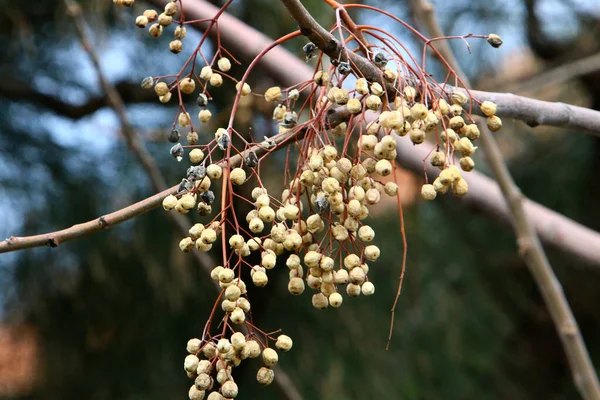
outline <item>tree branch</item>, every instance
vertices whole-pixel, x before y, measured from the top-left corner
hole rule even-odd
[[[600,384],[577,323],[574,317],[561,285],[553,270],[546,256],[535,228],[530,222],[524,206],[524,197],[514,181],[505,163],[500,150],[493,136],[484,124],[479,124],[482,131],[480,139],[481,144],[491,169],[495,176],[508,206],[517,240],[517,244],[520,254],[526,263],[540,291],[550,313],[566,354],[573,377],[574,382],[582,397],[587,400],[600,400]],[[436,37],[444,37],[443,32],[437,20],[432,4],[427,0],[412,0],[412,6],[428,28],[430,34]],[[438,45],[440,53],[450,64],[457,72],[458,64],[447,42],[442,40]],[[464,74],[458,77],[469,87],[470,85],[467,78]]]
[[[104,96],[95,96],[90,98],[85,102],[81,104],[74,104],[66,102],[57,97],[40,92],[34,87],[23,82],[15,81],[8,79],[0,80],[0,95],[14,101],[26,101],[41,105],[62,116],[73,119],[79,119],[91,114],[108,105],[108,99]],[[144,103],[156,101],[156,96],[153,91],[142,90],[139,84],[125,81],[121,81],[113,85],[125,103]]]

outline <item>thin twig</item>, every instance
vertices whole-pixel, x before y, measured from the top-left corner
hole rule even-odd
[[[525,198],[515,183],[505,163],[501,152],[492,134],[485,125],[479,124],[482,129],[481,144],[489,165],[499,184],[510,211],[517,240],[519,252],[525,261],[536,283],[549,310],[567,356],[575,384],[583,398],[587,400],[595,400],[600,399],[600,384],[576,321],[560,284],[546,256],[537,233],[528,219],[523,202]],[[425,24],[432,36],[443,37],[443,32],[437,20],[433,7],[428,0],[412,0],[412,4],[417,14]],[[450,64],[455,71],[459,72],[459,66],[447,42],[442,41],[438,43],[438,50]],[[464,74],[459,77],[470,87],[467,77]]]

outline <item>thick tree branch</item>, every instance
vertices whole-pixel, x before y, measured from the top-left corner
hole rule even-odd
[[[596,136],[600,136],[600,112],[595,110],[559,102],[551,102],[533,99],[509,93],[501,93],[473,90],[469,90],[472,96],[479,101],[489,100],[495,102],[498,106],[497,115],[506,118],[512,118],[523,121],[532,127],[540,125],[547,125],[584,131]],[[478,107],[474,107],[472,111],[476,114],[483,115]]]
[[[529,220],[524,203],[525,198],[515,183],[505,163],[500,150],[493,136],[484,124],[479,124],[482,131],[480,140],[482,147],[492,171],[495,175],[508,206],[517,240],[519,251],[527,265],[540,291],[550,313],[566,354],[573,377],[574,382],[582,397],[587,400],[600,400],[600,384],[590,357],[578,326],[559,281],[554,272],[544,251],[534,225]],[[412,6],[425,24],[430,34],[436,37],[444,37],[443,32],[437,20],[432,4],[427,0],[412,0]],[[449,63],[456,72],[459,66],[447,42],[441,41],[438,47],[441,54]],[[466,76],[458,76],[468,87],[470,85]]]
[[[91,97],[81,104],[73,104],[62,100],[56,96],[43,93],[36,88],[23,82],[15,81],[5,79],[0,81],[0,95],[14,101],[25,101],[34,103],[45,107],[59,115],[73,119],[79,119],[92,114],[102,108],[108,106],[108,99],[104,96],[95,96]],[[156,101],[156,96],[153,91],[143,90],[138,83],[134,83],[123,81],[113,85],[125,103],[147,103]]]

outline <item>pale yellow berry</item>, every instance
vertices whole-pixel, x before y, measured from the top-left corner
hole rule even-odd
[[[410,108],[411,117],[416,120],[423,120],[427,117],[428,113],[428,109],[425,105],[420,103],[415,103],[411,109]]]
[[[482,112],[485,116],[490,117],[496,114],[497,109],[497,105],[493,102],[487,100],[483,102],[482,103],[480,107]]]
[[[236,90],[241,93],[242,96],[246,96],[250,94],[251,92],[251,88],[245,81],[243,85],[240,85],[241,84],[241,82],[238,82],[236,85]],[[240,87],[241,86],[241,89],[240,91]]]
[[[187,252],[191,251],[191,250],[194,246],[194,242],[190,237],[186,237],[180,241],[179,246],[182,251]]]
[[[169,91],[167,94],[163,96],[159,96],[159,101],[162,103],[168,103],[170,100],[172,96],[172,95]]]
[[[375,168],[377,173],[378,174],[382,176],[388,176],[392,171],[392,167],[391,163],[387,160],[384,159],[382,160],[377,161]]]
[[[360,240],[364,242],[369,242],[373,240],[375,235],[375,233],[373,229],[369,226],[367,225],[363,225],[365,226],[360,227],[358,231],[358,235]]]
[[[434,200],[436,197],[437,193],[434,188],[432,184],[424,184],[421,189],[421,196],[426,200]]]
[[[452,104],[450,107],[450,113],[454,116],[458,116],[462,115],[463,109],[461,105],[457,104]]]
[[[204,346],[202,350],[202,354],[208,359],[211,359],[215,357],[217,353],[217,347],[214,343],[210,342]]]
[[[348,100],[347,105],[348,111],[352,114],[357,114],[361,112],[362,108],[362,104],[359,99],[353,98]]]
[[[192,385],[189,390],[188,393],[188,398],[191,400],[203,400],[205,396],[205,391],[203,390],[198,389],[196,385]]]
[[[221,57],[217,62],[218,69],[224,72],[228,72],[231,68],[231,63],[229,59],[225,57]]]
[[[266,367],[262,367],[258,370],[256,380],[257,378],[258,383],[265,386],[269,385],[273,382],[274,378],[274,371],[271,369]]]
[[[347,270],[343,269],[342,269],[335,271],[334,280],[335,284],[344,284],[348,283],[349,279],[349,275]]]
[[[358,94],[365,95],[369,93],[369,89],[367,80],[364,78],[360,78],[356,80],[355,89]]]
[[[223,83],[223,79],[221,75],[217,73],[213,73],[209,79],[209,82],[211,86],[216,87],[220,87]]]
[[[352,254],[349,254],[345,257],[343,262],[345,267],[350,270],[360,265],[360,259],[357,254],[350,253]]]
[[[364,282],[361,286],[361,290],[363,295],[368,296],[373,295],[375,291],[375,287],[374,287],[373,283],[369,282]]]
[[[197,369],[198,365],[200,361],[198,357],[196,355],[190,354],[184,358],[184,369],[189,372],[195,372]]]
[[[349,273],[349,279],[351,283],[356,284],[358,285],[363,283],[364,282],[366,278],[366,274],[364,270],[363,269],[359,267],[354,267],[356,268],[351,269]]]
[[[455,131],[452,129],[448,128],[442,132],[440,136],[443,142],[446,143],[448,140],[451,144],[452,143],[457,140],[457,136]]]
[[[163,31],[163,27],[159,23],[155,23],[150,27],[149,32],[150,36],[156,38],[160,37]]]
[[[305,265],[310,268],[313,268],[318,266],[322,256],[323,255],[315,251],[309,251],[305,254],[304,261]]]
[[[470,157],[462,157],[460,160],[460,165],[463,170],[467,172],[472,171],[474,168],[475,164],[472,158]]]
[[[194,92],[196,86],[195,82],[192,78],[188,77],[180,81],[179,86],[181,91],[186,94],[190,94]]]
[[[380,97],[374,95],[370,95],[366,98],[365,102],[366,108],[373,111],[377,111],[381,108],[382,104],[382,101]]]
[[[217,343],[217,351],[222,354],[224,354],[230,351],[231,349],[231,344],[229,340],[225,338],[221,338]]]
[[[262,256],[261,263],[262,266],[267,269],[271,269],[275,267],[276,263],[276,255],[271,252],[264,252]]]
[[[268,283],[268,279],[267,274],[261,271],[256,271],[252,276],[252,280],[254,285],[258,287],[264,287]]]
[[[342,295],[336,292],[335,292],[330,294],[328,299],[329,301],[329,303],[332,307],[337,308],[341,306],[343,301]]]
[[[211,67],[209,66],[205,66],[201,69],[199,77],[204,80],[209,80],[213,74],[213,71]]]
[[[195,380],[195,387],[200,390],[205,390],[209,389],[212,383],[212,379],[209,374],[205,373],[199,373]],[[201,360],[204,361],[208,361],[206,360]]]
[[[293,295],[299,295],[303,293],[305,289],[305,285],[303,280],[299,277],[295,277],[291,279],[290,280],[288,284],[288,291]]]
[[[178,123],[180,126],[185,127],[190,126],[191,122],[191,120],[188,112],[181,112],[178,116]]]
[[[334,102],[340,105],[342,105],[347,104],[350,99],[349,97],[349,93],[344,89],[340,88],[335,88],[334,93],[333,91]]]
[[[181,40],[185,38],[187,31],[187,29],[186,28],[181,26],[177,26],[174,32],[174,37]]]
[[[180,40],[176,39],[169,43],[169,48],[171,52],[175,54],[179,54],[182,50],[182,43]]]
[[[205,228],[203,224],[199,223],[195,223],[189,230],[190,237],[194,240],[197,240],[201,235]]]
[[[158,23],[162,26],[169,26],[172,22],[172,17],[164,13],[161,13],[158,17]]]
[[[371,261],[375,261],[379,258],[380,254],[380,250],[377,246],[373,245],[370,245],[365,247],[364,251],[364,255],[367,260]]]
[[[200,350],[201,342],[199,339],[195,338],[188,340],[186,347],[186,350],[191,354],[195,354]]]
[[[169,88],[166,82],[158,82],[154,87],[155,93],[159,96],[163,96],[169,93]]]
[[[281,104],[277,106],[276,106],[273,112],[273,117],[272,115],[273,120],[281,121],[284,117],[287,110],[286,106]]]
[[[196,199],[194,195],[187,193],[186,193],[178,200],[178,204],[184,209],[186,210],[190,210],[194,208],[196,203]]]
[[[172,16],[176,14],[178,9],[177,5],[175,1],[171,1],[165,5],[164,12],[167,15]]]
[[[230,178],[231,182],[235,185],[242,185],[246,180],[246,172],[241,168],[235,168],[231,171],[230,176]]]
[[[327,72],[323,71],[317,71],[314,76],[313,79],[316,84],[320,86],[327,86],[329,83],[329,75]]]
[[[165,210],[168,211],[172,210],[176,206],[178,202],[177,198],[173,195],[169,195],[163,199],[162,205]]]
[[[222,310],[226,312],[232,312],[235,310],[236,306],[236,302],[225,299],[225,300],[222,301]],[[227,287],[231,287],[233,285],[231,285]]]
[[[499,36],[495,34],[489,34],[487,40],[490,45],[495,48],[497,48],[501,46],[503,42],[500,36]]]
[[[206,169],[206,173],[209,178],[212,179],[219,179],[222,175],[222,169],[219,165],[215,164],[210,164]]]
[[[385,193],[389,196],[396,196],[398,192],[398,185],[394,182],[387,182],[384,187],[384,189]]]
[[[455,104],[463,105],[468,101],[468,97],[467,96],[464,92],[460,91],[454,91],[451,95],[451,101]]]
[[[339,181],[334,178],[330,177],[324,179],[321,186],[324,191],[330,194],[332,194],[336,192],[339,192],[340,188],[340,184]]]
[[[224,397],[230,399],[230,398],[234,398],[237,396],[238,392],[238,387],[236,383],[232,380],[226,380],[221,387],[221,392]]]
[[[144,11],[142,15],[146,17],[150,23],[154,21],[158,18],[158,14],[157,11],[150,9],[148,9]]]
[[[455,148],[462,153],[463,156],[470,156],[474,154],[476,149],[476,148],[472,143],[467,137],[462,137],[458,142],[458,146],[455,145]]]
[[[396,71],[389,69],[385,69],[383,72],[383,76],[385,80],[392,83],[395,81],[398,75]]]
[[[248,340],[245,345],[242,354],[245,358],[255,358],[259,356],[261,352],[259,343],[257,341],[253,340]]]
[[[461,178],[457,181],[455,181],[452,185],[452,190],[455,195],[459,196],[463,196],[467,194],[468,192],[468,184],[466,180],[462,178]]]
[[[278,336],[276,342],[275,346],[280,350],[284,351],[285,352],[289,351],[292,347],[293,346],[293,342],[291,338],[288,336],[283,334]]]
[[[373,95],[379,96],[381,97],[385,92],[383,88],[380,83],[376,82],[375,82],[371,84],[370,89],[370,90]]]
[[[209,121],[212,115],[211,111],[207,109],[203,109],[198,113],[198,117],[200,121],[200,122],[205,123]]]
[[[412,102],[415,98],[417,93],[415,88],[410,86],[405,86],[403,91],[404,93],[404,97],[408,102]]]
[[[280,87],[276,86],[270,88],[266,91],[264,96],[267,102],[278,102],[282,100],[283,96],[282,92]]]
[[[267,366],[271,367],[277,364],[278,360],[278,355],[276,351],[274,349],[270,348],[265,348],[262,353],[262,357],[263,363]]]
[[[430,157],[430,164],[436,167],[442,167],[444,166],[446,157],[444,152],[438,151],[433,153],[432,153]]]
[[[495,132],[499,131],[502,127],[502,121],[498,116],[494,115],[490,117],[488,117],[486,122],[488,127],[490,131]]]
[[[312,303],[313,307],[320,309],[322,309],[327,308],[329,304],[328,299],[329,298],[322,293],[317,293],[312,296]]]
[[[136,16],[135,24],[140,28],[145,28],[149,22],[148,18],[145,16],[141,15],[137,17]]]
[[[245,315],[244,311],[240,308],[236,307],[233,311],[230,316],[230,320],[235,324],[242,324],[245,320]]]
[[[218,274],[219,282],[224,283],[230,283],[235,278],[235,274],[233,270],[228,268],[223,268],[223,269],[219,271],[219,276]]]
[[[380,128],[380,124],[376,121],[371,121],[373,122],[368,123],[366,127],[366,134],[369,135],[377,135]]]
[[[192,149],[189,154],[189,156],[190,162],[195,163],[200,163],[204,158],[204,154],[202,150],[198,148],[194,149]]]
[[[224,295],[226,299],[233,302],[238,300],[237,299],[240,297],[241,293],[241,289],[236,285],[231,285],[226,288],[225,295]]]
[[[347,294],[352,297],[356,297],[360,295],[361,291],[361,287],[362,286],[351,283],[347,285],[346,290]]]
[[[419,129],[411,129],[409,133],[409,136],[411,140],[414,144],[420,144],[424,142],[425,138],[425,133],[423,130]]]
[[[241,249],[244,243],[243,237],[241,235],[235,234],[230,237],[229,242],[230,247],[234,249]]]
[[[478,126],[475,124],[469,124],[468,126],[467,124],[465,136],[471,140],[475,140],[479,138],[480,136],[480,132]]]
[[[367,203],[371,205],[377,204],[380,200],[380,198],[381,194],[380,194],[379,190],[378,190],[374,188],[371,188],[366,191],[366,195],[365,198]]]
[[[460,116],[455,116],[451,118],[449,122],[450,128],[454,130],[454,131],[458,131],[462,129],[465,124],[464,119]]]

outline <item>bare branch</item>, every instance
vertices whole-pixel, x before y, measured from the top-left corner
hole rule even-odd
[[[40,92],[34,87],[26,83],[5,79],[0,81],[0,96],[3,96],[13,101],[25,101],[34,103],[45,107],[61,116],[73,119],[79,119],[94,113],[108,105],[106,96],[94,96],[79,104],[73,104],[62,100],[58,97]],[[156,100],[156,95],[151,91],[144,90],[137,84],[125,81],[121,81],[113,85],[125,103],[144,103]]]
[[[540,291],[553,320],[569,362],[574,382],[583,398],[587,400],[600,399],[600,384],[577,323],[574,317],[561,285],[552,268],[543,249],[534,225],[530,223],[524,204],[524,197],[514,181],[505,163],[500,150],[493,136],[484,124],[479,124],[482,130],[481,141],[482,147],[492,171],[495,175],[508,206],[516,236],[519,252],[525,261]],[[440,37],[444,35],[435,15],[432,4],[427,0],[412,0],[412,5],[425,23],[430,33],[435,36]],[[439,51],[456,71],[458,64],[447,42],[439,42]],[[468,78],[462,74],[461,79],[469,87]]]
[[[36,247],[45,246],[56,247],[61,244],[102,230],[108,229],[116,225],[143,214],[159,206],[165,197],[176,192],[177,185],[162,192],[122,209],[87,222],[75,225],[69,228],[54,232],[39,235],[24,237],[18,237],[12,236],[4,241],[0,242],[0,253]]]
[[[559,102],[551,102],[533,99],[509,93],[501,93],[473,90],[469,90],[472,96],[480,101],[490,100],[498,105],[497,115],[506,118],[512,118],[523,121],[532,127],[540,125],[547,125],[585,131],[596,136],[600,136],[600,112],[590,109]],[[479,115],[483,115],[478,107],[474,107],[472,111]]]
[[[160,206],[164,198],[169,195],[177,192],[178,184],[146,199],[114,212],[84,223],[78,224],[66,229],[35,236],[21,237],[12,236],[4,241],[0,242],[0,253],[8,252],[35,247],[47,246],[56,247],[64,242],[106,229],[148,212]],[[275,136],[269,139],[276,145],[276,149],[284,146],[293,141],[299,140],[303,137],[303,133],[296,130],[292,130]],[[232,166],[237,166],[241,164],[243,157],[252,152],[259,156],[264,154],[266,150],[265,145],[258,145],[252,147],[238,155],[231,157],[228,163]],[[223,167],[226,165],[226,160],[219,164]]]

